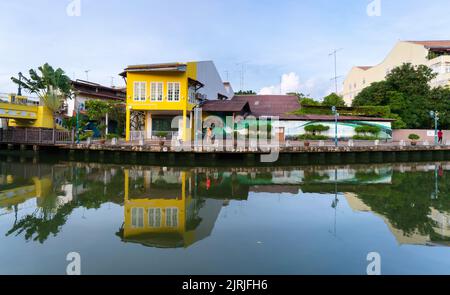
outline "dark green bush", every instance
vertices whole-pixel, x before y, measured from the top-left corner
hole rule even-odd
[[[109,134],[105,137],[109,140],[110,140],[114,138],[118,138],[120,137],[116,134]]]
[[[300,140],[328,140],[329,138],[329,137],[322,135],[317,135],[307,134],[303,134],[305,135],[301,135],[297,138]]]
[[[309,125],[305,127],[305,131],[308,132],[312,133],[315,132],[321,133],[322,132],[327,131],[331,128],[328,126],[324,126],[326,125],[317,124],[319,125]]]
[[[415,141],[420,139],[420,136],[416,134],[410,134],[408,137],[409,139]]]
[[[358,126],[360,127],[356,127],[355,130],[358,133],[367,134],[371,134],[376,135],[380,133],[381,132],[381,128],[376,126]]]
[[[80,141],[84,141],[88,139],[90,137],[91,139],[94,135],[94,132],[92,131],[87,131],[79,135],[79,139]]]

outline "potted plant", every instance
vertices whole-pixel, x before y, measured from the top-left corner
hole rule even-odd
[[[418,145],[417,144],[417,142],[420,138],[420,136],[416,134],[411,134],[407,137],[411,140],[411,145],[414,146]]]
[[[164,139],[167,137],[168,133],[169,132],[164,131],[160,131],[156,133],[156,135],[159,139],[160,140],[159,143],[160,147],[163,148],[165,144]]]

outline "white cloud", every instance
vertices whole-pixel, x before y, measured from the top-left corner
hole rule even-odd
[[[308,95],[313,91],[314,91],[317,86],[317,80],[313,78],[306,80],[303,84],[300,80],[300,77],[296,73],[292,72],[291,73],[283,74],[281,79],[280,84],[264,87],[259,91],[259,95],[271,95],[283,93],[282,94],[297,92],[301,92]]]
[[[299,92],[301,87],[300,78],[296,73],[292,72],[287,74],[283,74],[281,80],[281,84],[271,86],[263,87],[259,92],[260,96],[261,95],[281,94],[279,93],[285,94],[291,92]]]

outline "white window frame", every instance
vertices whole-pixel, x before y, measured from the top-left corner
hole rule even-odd
[[[144,228],[144,208],[138,207],[134,207],[132,208],[131,209],[131,226],[134,228]],[[139,213],[142,213],[142,219],[139,219],[140,215]]]
[[[181,97],[181,83],[179,82],[168,82],[167,85],[167,101],[172,102],[179,102]],[[176,88],[175,86],[178,86],[178,97],[175,96],[175,92]]]
[[[169,227],[174,228],[178,227],[179,221],[179,209],[175,207],[171,207],[173,208],[166,208],[165,217],[165,221],[166,227]],[[173,213],[176,212],[176,214]],[[169,213],[170,211],[170,215]]]
[[[148,211],[148,223],[149,227],[154,228],[159,228],[161,227],[162,219],[162,209],[160,208],[149,208]],[[158,221],[157,217],[159,214],[159,219]],[[156,214],[157,212],[158,214]]]
[[[150,85],[150,100],[154,102],[162,102],[164,98],[164,83],[162,82],[151,82]],[[154,87],[156,87],[155,90],[155,94],[154,92],[153,93]],[[155,95],[154,97],[154,93]]]
[[[147,83],[145,82],[139,81],[135,81],[133,85],[133,100],[136,101],[144,101],[146,100],[147,92]]]

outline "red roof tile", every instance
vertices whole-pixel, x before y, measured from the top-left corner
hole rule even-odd
[[[249,104],[245,101],[222,100],[215,100],[213,101],[206,101],[201,107],[203,111],[210,112],[240,112],[245,109],[245,106]]]
[[[249,103],[250,109],[253,115],[257,117],[266,116],[277,116],[281,119],[289,117],[289,113],[300,109],[301,107],[297,96],[283,95],[238,95],[233,97],[232,101],[245,101]]]
[[[414,43],[420,45],[422,45],[428,48],[446,47],[450,47],[450,40],[434,40],[430,41],[408,41],[406,42]]]

